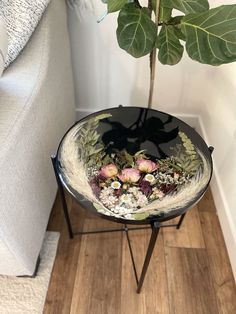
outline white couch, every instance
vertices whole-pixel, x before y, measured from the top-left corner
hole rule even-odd
[[[74,94],[67,27],[65,0],[52,0],[36,30],[22,53],[17,59],[5,72],[0,80],[0,274],[11,275],[33,275],[44,236],[57,188],[51,163],[50,156],[56,149],[60,139],[67,129],[75,121]]]

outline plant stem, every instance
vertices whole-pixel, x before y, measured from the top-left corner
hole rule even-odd
[[[155,46],[150,54],[150,82],[149,93],[148,104],[148,108],[152,108],[153,98],[154,86],[155,80],[156,62],[156,54],[157,52]],[[156,0],[155,22],[156,26],[157,32],[158,33],[159,16],[160,12],[160,0]],[[152,8],[152,1],[150,0],[148,0],[148,6],[151,10]]]

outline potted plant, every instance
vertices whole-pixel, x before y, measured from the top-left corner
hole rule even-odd
[[[160,121],[158,117],[146,117],[133,122],[130,110],[130,125],[123,125],[121,121],[116,120],[116,109],[89,117],[76,125],[65,137],[61,157],[61,166],[65,170],[66,181],[90,201],[99,212],[107,215],[134,220],[141,220],[147,217],[166,213],[170,210],[176,210],[185,206],[186,202],[203,193],[211,178],[212,166],[207,155],[209,151],[206,145],[207,154],[203,154],[183,130],[177,128],[170,131],[164,124],[168,124],[170,120]],[[119,11],[118,19],[117,38],[120,47],[136,58],[150,54],[150,87],[148,104],[151,108],[155,75],[156,55],[162,64],[175,65],[181,60],[185,46],[189,57],[204,64],[219,65],[236,61],[236,5],[224,5],[210,10],[208,0],[158,0],[146,1],[146,6],[142,6],[138,0],[103,0],[106,4],[108,13]],[[170,147],[171,151],[166,155],[159,152],[155,155],[141,146],[146,140],[157,147],[161,144],[169,142],[175,139],[176,143]],[[109,126],[105,133],[101,132],[101,125]],[[181,11],[180,15],[173,15],[174,9]],[[143,134],[148,134],[145,140]],[[64,153],[70,151],[69,156]]]
[[[150,54],[150,84],[148,104],[150,108],[152,104],[155,76],[156,56],[162,64],[173,65],[177,64],[181,59],[185,48],[189,57],[198,62],[215,66],[236,61],[236,5],[222,5],[218,7],[210,9],[208,0],[151,0],[145,1],[144,7],[139,0],[102,0],[107,6],[107,13],[119,11],[118,19],[117,38],[119,46],[132,56],[138,58]],[[179,15],[173,14],[174,10],[178,10]]]

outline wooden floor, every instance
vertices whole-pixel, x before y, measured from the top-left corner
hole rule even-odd
[[[236,314],[236,288],[218,219],[210,191],[208,191],[198,206],[188,212],[180,230],[172,228],[162,228],[158,240],[143,287],[141,294],[136,294],[135,280],[125,235],[119,232],[106,234],[86,235],[69,241],[59,199],[56,200],[49,224],[48,230],[60,231],[61,235],[56,258],[45,305],[44,314],[67,314],[154,314],[158,313],[169,314],[204,314]],[[71,212],[74,228],[85,230],[104,227],[112,227],[117,224],[90,216],[73,203]],[[133,231],[130,235],[137,265],[140,272],[150,234],[149,230]]]

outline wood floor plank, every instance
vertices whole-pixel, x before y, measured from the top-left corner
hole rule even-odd
[[[123,234],[123,243],[122,252],[123,250],[122,259],[122,270],[121,293],[121,304],[120,313],[128,313],[126,314],[135,313],[139,314],[141,313],[145,313],[145,296],[143,292],[138,295],[136,292],[137,287],[136,283],[129,250],[128,245],[125,234]],[[141,244],[138,248],[138,254],[136,254],[137,242],[140,242],[139,234],[144,234],[143,230],[139,232],[137,231],[131,231],[130,234],[132,248],[134,252],[135,262],[138,268],[137,270],[139,274],[139,264],[143,262],[143,257],[144,252],[142,242],[139,244]],[[142,258],[139,258],[141,254]]]
[[[231,267],[225,245],[218,218],[215,212],[201,212],[200,215],[202,226],[204,236],[208,255],[210,268],[213,279],[214,285],[216,292],[218,304],[219,312],[226,314],[236,314],[236,286],[234,281]]]
[[[168,248],[170,247],[165,247],[166,255],[166,262],[168,282],[170,306],[170,314],[181,314],[185,313],[194,314],[217,314],[218,312],[217,303],[213,284],[211,279],[206,250],[204,249]]]
[[[195,205],[195,207],[189,210],[186,215],[180,229],[172,228],[164,228],[164,245],[167,246],[174,247],[197,248],[204,248],[205,246],[204,240],[202,232],[201,225],[199,217],[198,209]],[[179,217],[171,221],[171,223],[178,223]]]
[[[56,200],[48,228],[48,230],[61,231],[59,245],[45,305],[44,314],[109,314],[173,314],[177,313],[198,314],[236,314],[235,302],[236,298],[235,285],[217,216],[213,210],[209,210],[213,204],[204,206],[199,210],[189,211],[180,230],[172,229],[163,229],[158,237],[158,242],[140,295],[136,294],[136,285],[126,239],[125,234],[114,233],[84,236],[81,243],[81,236],[73,240],[69,240],[60,201]],[[106,225],[113,228],[113,224],[81,210],[74,204],[71,212],[74,228],[82,228],[86,218],[86,229],[102,228]],[[144,231],[130,232],[131,239],[139,274],[142,266],[150,234],[148,230]],[[201,219],[200,232],[199,229],[199,214]],[[166,232],[173,232],[173,234],[166,236]],[[209,197],[209,203],[213,202]],[[191,248],[180,248],[182,246]]]
[[[70,314],[114,314],[119,313],[120,303],[121,272],[122,244],[122,235],[120,231],[115,233],[107,233],[92,235],[87,235],[83,236],[81,243],[80,255],[78,260],[78,264],[75,281]],[[94,229],[103,227],[108,228],[112,226],[111,223],[104,220],[99,221],[89,219],[85,220],[84,229]]]
[[[210,188],[208,188],[208,189],[201,200],[200,201],[197,206],[198,206],[199,211],[205,211],[216,212],[216,210],[213,198],[212,193]]]
[[[48,224],[47,229],[48,230],[55,231],[59,231],[63,228],[64,224],[64,217],[61,200],[59,193],[57,193],[51,213]],[[74,207],[78,206],[79,205],[74,205],[72,206],[72,200],[71,196],[67,193],[65,193],[67,205],[68,207],[68,211],[72,211],[72,207]]]
[[[121,291],[122,295],[121,300],[121,314],[125,313],[128,314],[145,314],[154,313],[169,314],[169,308],[167,283],[165,263],[163,241],[162,232],[159,232],[158,238],[148,270],[141,293],[139,294],[136,293],[136,285],[128,244],[125,237],[125,233],[123,236],[123,248],[122,271],[122,282]],[[130,232],[130,238],[138,273],[140,275],[150,236],[151,232],[147,230],[135,231]]]
[[[47,230],[60,231],[61,231],[63,221],[62,210],[61,201],[59,196],[58,193],[55,199],[54,205],[52,210],[51,213],[48,224],[47,229]]]

